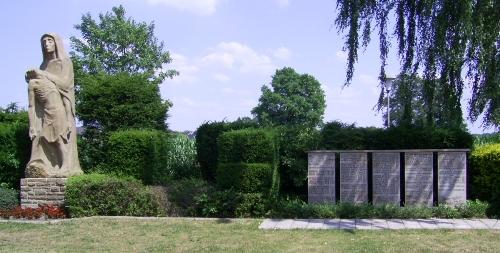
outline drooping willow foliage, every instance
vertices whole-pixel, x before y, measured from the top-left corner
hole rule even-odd
[[[346,33],[345,48],[348,53],[347,73],[345,85],[349,85],[352,80],[355,64],[358,59],[358,48],[367,46],[372,32],[377,30],[379,35],[381,93],[380,102],[384,99],[384,84],[386,63],[392,36],[395,38],[399,57],[401,62],[401,74],[407,76],[422,75],[424,81],[422,98],[424,103],[426,120],[429,124],[439,124],[440,126],[455,127],[462,125],[462,113],[460,103],[465,84],[471,85],[472,97],[469,103],[469,119],[475,121],[483,114],[483,127],[500,128],[500,58],[499,54],[500,40],[500,0],[352,0],[337,0],[338,13],[335,22],[338,31]],[[394,23],[393,30],[389,30],[389,23]]]

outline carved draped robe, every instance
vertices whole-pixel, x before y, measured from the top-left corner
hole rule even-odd
[[[32,141],[32,148],[30,161],[28,162],[25,173],[27,177],[67,177],[82,173],[78,158],[75,119],[75,104],[73,66],[71,60],[64,51],[62,42],[59,36],[52,34],[46,34],[41,37],[51,36],[54,39],[56,55],[55,59],[49,59],[42,44],[42,51],[45,58],[39,69],[45,74],[41,77],[31,78],[28,85],[29,101],[29,107],[28,111],[30,124],[30,131],[35,136]]]

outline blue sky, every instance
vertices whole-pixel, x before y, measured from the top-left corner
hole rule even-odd
[[[156,37],[163,42],[175,61],[165,67],[178,70],[180,75],[165,81],[160,87],[162,98],[171,100],[174,105],[169,112],[168,124],[173,131],[194,130],[205,121],[234,120],[239,117],[250,116],[251,109],[257,105],[261,86],[269,84],[275,70],[286,66],[294,68],[297,72],[311,74],[321,83],[326,95],[327,106],[324,118],[325,122],[337,120],[362,126],[382,126],[381,114],[373,110],[379,94],[377,77],[379,72],[378,39],[374,37],[369,47],[360,55],[351,86],[343,88],[345,77],[346,54],[342,51],[343,35],[338,33],[333,24],[335,16],[335,0],[128,0],[124,1],[104,0],[20,0],[16,1],[1,1],[0,8],[3,12],[0,16],[2,38],[0,45],[4,50],[3,54],[0,106],[4,106],[11,102],[18,102],[20,106],[27,107],[27,85],[24,80],[24,73],[28,68],[39,66],[42,60],[39,43],[40,36],[47,32],[55,32],[65,38],[66,48],[70,52],[69,37],[81,35],[73,26],[80,23],[82,14],[89,13],[96,19],[99,13],[110,12],[112,7],[121,4],[125,7],[126,15],[137,21],[154,22]],[[389,74],[394,75],[398,73],[399,66],[397,58],[391,53],[388,69]],[[474,133],[481,133],[480,122],[468,123],[469,130]],[[464,106],[469,93],[465,91]]]

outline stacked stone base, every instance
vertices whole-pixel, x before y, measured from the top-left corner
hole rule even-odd
[[[22,178],[21,181],[21,207],[26,208],[35,208],[47,205],[64,207],[65,203],[64,195],[65,191],[65,186],[67,178]]]

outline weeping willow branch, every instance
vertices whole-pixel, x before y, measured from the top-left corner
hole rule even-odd
[[[427,121],[439,126],[456,127],[463,125],[460,101],[466,84],[471,88],[472,96],[469,102],[469,119],[475,121],[482,116],[483,127],[500,127],[500,69],[499,65],[500,25],[500,0],[347,0],[337,0],[338,14],[334,22],[339,32],[345,34],[345,45],[348,55],[345,85],[350,85],[354,72],[354,67],[358,59],[359,41],[362,41],[361,49],[369,44],[372,31],[377,30],[379,39],[381,94],[379,101],[384,101],[383,87],[382,83],[385,77],[385,68],[391,40],[395,39],[400,60],[400,74],[412,76],[420,73],[423,77],[422,98]],[[391,34],[388,23],[393,15],[395,23]]]

